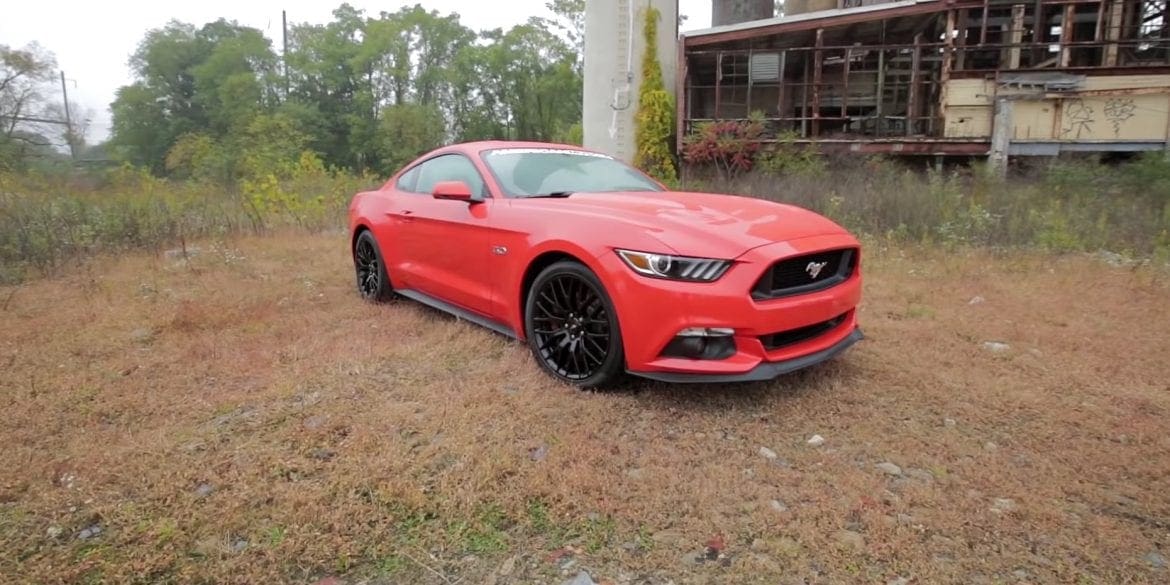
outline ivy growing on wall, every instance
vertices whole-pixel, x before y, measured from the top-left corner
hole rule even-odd
[[[644,11],[644,24],[643,31],[645,50],[642,61],[642,75],[637,113],[635,117],[636,165],[648,174],[669,185],[677,184],[677,174],[671,147],[671,139],[674,129],[674,101],[664,86],[661,66],[657,53],[657,31],[660,12],[651,6]]]

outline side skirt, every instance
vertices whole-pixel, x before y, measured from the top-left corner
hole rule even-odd
[[[468,310],[429,295],[414,290],[394,289],[397,294],[430,307],[491,330],[495,332],[513,339],[518,339],[517,334],[507,326],[503,324]]]

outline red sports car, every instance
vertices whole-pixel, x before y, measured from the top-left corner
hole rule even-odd
[[[855,312],[861,295],[860,242],[835,223],[806,209],[748,197],[671,191],[639,171],[607,155],[572,146],[519,142],[478,142],[440,148],[407,165],[378,190],[358,193],[348,207],[357,286],[364,299],[381,302],[401,295],[527,342],[538,364],[558,379],[586,388],[611,383],[624,372],[666,382],[723,382],[764,380],[827,360],[862,339]]]

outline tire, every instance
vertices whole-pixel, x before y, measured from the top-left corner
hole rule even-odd
[[[583,388],[597,388],[611,385],[622,377],[625,361],[620,326],[611,300],[599,278],[584,265],[574,261],[559,261],[542,270],[534,280],[528,292],[524,314],[526,339],[535,359],[545,371],[562,381]]]
[[[369,230],[364,230],[359,235],[354,244],[353,253],[357,289],[362,298],[369,302],[382,303],[390,301],[395,294],[378,244]]]

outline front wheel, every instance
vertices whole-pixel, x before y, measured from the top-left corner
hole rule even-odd
[[[624,365],[624,351],[617,315],[602,283],[593,272],[578,262],[560,261],[549,266],[539,273],[529,290],[525,310],[525,329],[529,346],[539,364],[558,379],[583,388],[594,388],[611,384],[621,376]]]
[[[392,299],[394,293],[381,252],[375,239],[370,231],[366,230],[359,234],[354,246],[353,253],[357,288],[362,298],[368,301],[382,303]]]

